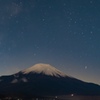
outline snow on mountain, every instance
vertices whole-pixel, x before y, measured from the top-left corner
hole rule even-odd
[[[19,79],[14,79],[10,82],[13,83],[17,83],[22,81],[23,82],[28,82],[28,80],[24,77],[20,79],[18,80]]]
[[[37,73],[40,74],[41,73],[47,75],[59,77],[66,77],[67,75],[59,70],[48,64],[47,64],[39,63],[41,64],[36,64],[33,66],[22,71],[23,74],[33,73]]]
[[[20,80],[24,82],[28,82],[28,81],[25,77]]]
[[[19,80],[15,79],[10,82],[12,83],[17,83],[18,81]]]

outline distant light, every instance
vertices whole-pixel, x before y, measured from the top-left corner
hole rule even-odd
[[[38,100],[38,98],[35,99]]]
[[[74,95],[75,94],[71,94],[72,98]]]
[[[89,67],[85,66],[85,70],[86,69]]]
[[[57,98],[57,96],[54,97]]]

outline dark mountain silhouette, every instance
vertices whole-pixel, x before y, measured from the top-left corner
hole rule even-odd
[[[55,68],[47,64],[37,64],[25,70],[19,72],[15,74],[7,76],[1,76],[0,79],[0,94],[3,95],[23,96],[48,96],[65,95],[71,94],[80,95],[100,95],[100,86],[95,84],[91,83],[84,82],[75,78],[68,76],[62,72]]]

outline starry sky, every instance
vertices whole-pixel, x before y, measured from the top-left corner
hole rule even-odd
[[[93,82],[99,84],[100,84],[100,77],[99,79],[100,73],[100,0],[0,0],[0,75],[7,75],[12,74],[29,67],[37,63],[43,63],[50,64],[54,66],[67,74],[88,82]]]

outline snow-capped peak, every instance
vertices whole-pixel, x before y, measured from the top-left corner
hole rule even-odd
[[[46,75],[54,76],[58,77],[62,76],[60,77],[64,77],[68,76],[59,70],[48,64],[44,64],[40,63],[41,64],[36,64],[33,66],[29,68],[22,71],[23,74],[33,73],[31,72],[36,73],[42,73]]]

